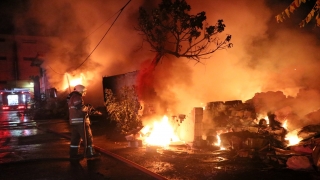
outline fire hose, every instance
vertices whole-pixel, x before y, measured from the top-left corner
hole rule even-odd
[[[92,107],[91,105],[89,110],[88,108],[88,112],[87,110],[86,115],[84,118],[83,123],[84,138],[84,148],[85,146],[84,151],[84,156],[86,156],[88,147],[87,138],[86,122],[86,119],[89,118],[89,111],[91,111]],[[89,104],[87,107],[89,108]]]

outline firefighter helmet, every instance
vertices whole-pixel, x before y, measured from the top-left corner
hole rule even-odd
[[[86,90],[85,86],[81,85],[76,85],[74,88],[74,90],[82,94],[83,94],[87,91]]]

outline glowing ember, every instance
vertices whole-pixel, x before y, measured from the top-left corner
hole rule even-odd
[[[168,147],[171,142],[176,142],[180,141],[180,140],[177,135],[176,136],[173,128],[169,122],[167,116],[164,116],[160,122],[157,121],[153,122],[153,126],[144,128],[143,132],[147,131],[144,129],[149,129],[150,127],[150,132],[145,134],[149,134],[149,136],[145,138],[145,142],[149,145],[154,146]]]
[[[295,131],[288,132],[285,138],[285,140],[288,140],[289,142],[288,146],[290,146],[298,144],[302,139],[303,138],[299,138],[297,134],[298,130],[293,130]]]

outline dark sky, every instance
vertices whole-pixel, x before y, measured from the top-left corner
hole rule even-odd
[[[0,33],[5,34],[10,34],[14,32],[15,32],[15,25],[14,23],[15,15],[21,13],[25,12],[28,10],[28,6],[29,6],[28,0],[1,0],[0,3]]]

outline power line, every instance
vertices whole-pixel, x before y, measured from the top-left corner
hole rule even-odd
[[[93,34],[93,33],[99,29],[105,24],[113,17],[118,13],[121,11],[119,10],[115,13],[103,23],[98,27],[90,33],[84,38],[83,39],[83,40],[79,42],[75,47],[77,47],[84,42],[84,40],[89,39],[87,38]]]
[[[66,73],[61,74],[63,73],[56,72],[50,65],[47,65],[53,72],[60,75],[64,75]]]
[[[77,47],[85,41],[83,40],[85,40],[90,36],[96,31],[99,29],[106,23],[114,16],[121,11],[119,10],[115,13],[103,23],[98,27],[90,33],[82,40],[74,47]],[[49,65],[47,65],[53,72],[59,75],[65,75],[65,73],[60,73],[56,71]]]
[[[82,66],[88,59],[100,44],[105,37],[116,21],[120,15],[123,11],[126,6],[132,1],[130,0],[120,9],[120,11],[118,15],[109,28],[98,43],[88,56],[86,58],[78,67],[73,70],[75,70]]]
[[[114,24],[124,9],[131,1],[132,0],[129,0],[122,8],[115,13],[107,20],[98,27],[87,36],[81,41],[76,45],[76,47],[78,46],[86,39],[96,31],[99,29],[106,23],[116,14],[118,13],[118,15],[109,28],[98,43],[95,47],[91,52],[79,66],[74,69],[75,70],[82,66],[84,64],[97,48],[105,37],[110,30],[111,28]],[[51,70],[57,74],[62,75],[66,74],[64,72],[63,74],[56,71],[50,66],[48,64],[48,66]]]

